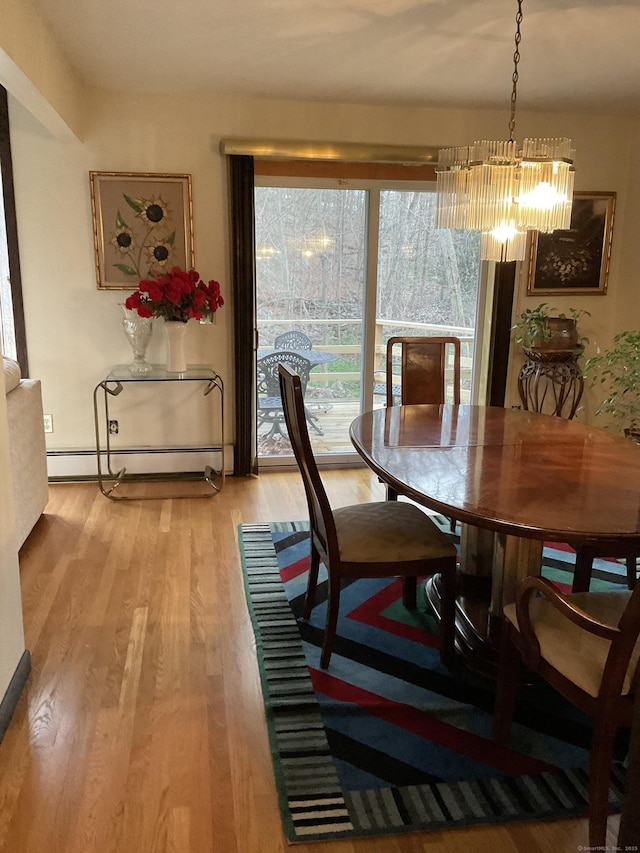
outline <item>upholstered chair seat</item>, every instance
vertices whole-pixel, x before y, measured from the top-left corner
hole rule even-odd
[[[455,559],[456,550],[449,537],[439,530],[417,506],[406,503],[391,503],[384,501],[337,508],[333,510],[341,561],[348,563],[362,564],[369,563],[375,572],[375,565],[401,561],[406,562],[425,560],[448,555]]]

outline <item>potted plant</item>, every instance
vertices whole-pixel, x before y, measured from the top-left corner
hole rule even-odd
[[[640,331],[624,331],[615,336],[611,347],[600,352],[594,357],[587,359],[585,366],[585,375],[589,378],[592,387],[603,386],[605,397],[599,405],[596,414],[608,414],[621,424],[625,434],[640,443]]]
[[[518,322],[513,326],[515,342],[522,345],[525,352],[529,357],[534,359],[542,353],[581,354],[587,339],[578,337],[577,321],[583,316],[590,316],[590,312],[580,309],[569,309],[569,315],[549,307],[547,303],[540,303],[536,308],[524,310],[520,315]]]

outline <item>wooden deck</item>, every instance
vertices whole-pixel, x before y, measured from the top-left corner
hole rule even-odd
[[[317,418],[317,423],[323,434],[319,436],[311,427],[309,431],[312,446],[315,454],[319,455],[330,454],[351,454],[355,453],[353,446],[349,438],[349,427],[351,422],[359,413],[359,402],[351,398],[345,400],[319,401],[315,404],[310,402],[310,408]],[[258,439],[259,459],[288,456],[292,455],[291,446],[285,436],[277,435],[270,439],[261,439],[260,433]]]
[[[310,436],[314,454],[326,455],[355,454],[348,434],[350,422],[361,412],[357,393],[361,378],[361,344],[314,344],[314,349],[329,353],[340,361],[341,370],[335,370],[335,362],[320,363],[313,369],[305,397],[306,406],[318,409],[318,422],[323,434],[319,435],[311,428]],[[386,319],[376,321],[376,360],[374,370],[374,382],[385,383],[384,359],[386,354],[385,331],[395,334],[456,335],[463,345],[462,371],[462,402],[469,402],[472,372],[473,329],[398,321]],[[286,434],[265,438],[270,427],[266,426],[258,431],[258,456],[264,461],[293,456]],[[260,341],[272,341],[279,328],[291,321],[261,321]],[[313,325],[334,325],[338,322],[350,324],[361,321],[347,320],[341,321],[315,319]],[[373,408],[379,408],[385,404],[383,395],[373,395]],[[447,385],[453,382],[453,369],[451,363],[447,370]],[[304,322],[296,321],[296,328],[304,328]]]
[[[312,412],[317,412],[317,423],[323,434],[319,436],[311,427],[309,431],[312,447],[316,455],[338,454],[354,454],[355,450],[349,438],[349,427],[354,418],[360,414],[359,402],[352,397],[344,399],[330,399],[312,396],[305,399]],[[258,433],[258,450],[259,458],[264,461],[293,455],[286,435],[277,435],[270,440],[260,436],[269,430],[265,428]],[[379,408],[385,405],[384,397],[374,396],[373,408]],[[469,391],[462,390],[462,403],[470,402]]]

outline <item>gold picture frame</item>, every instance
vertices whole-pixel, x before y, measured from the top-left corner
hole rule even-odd
[[[186,270],[194,266],[191,176],[187,174],[166,174],[99,172],[91,171],[90,178],[97,286],[98,290],[134,290],[141,280],[169,270],[176,265]]]
[[[548,234],[533,232],[530,237],[527,295],[576,294],[606,295],[608,281],[616,200],[616,192],[574,192],[570,229],[558,230]]]

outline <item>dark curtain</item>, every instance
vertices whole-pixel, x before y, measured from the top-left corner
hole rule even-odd
[[[515,288],[515,262],[496,263],[496,268],[492,317],[489,375],[487,394],[487,405],[503,407],[505,402],[508,366],[511,332],[511,317]]]
[[[235,444],[234,475],[247,476],[257,472],[255,413],[255,394],[254,390],[256,310],[254,192],[254,157],[232,154],[229,158],[230,176],[232,262],[234,309]]]
[[[23,378],[29,377],[21,278],[16,213],[11,151],[7,90],[0,85],[0,163],[7,242],[8,258],[11,286],[14,326],[17,356]]]

